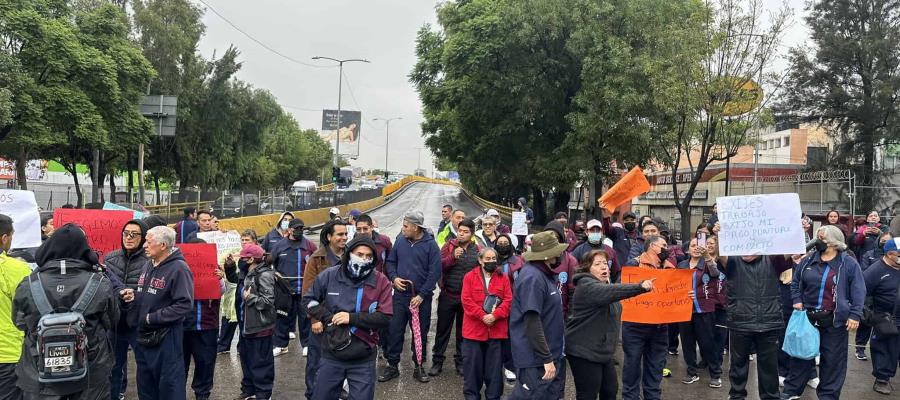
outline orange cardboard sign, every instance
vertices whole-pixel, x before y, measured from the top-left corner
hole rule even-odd
[[[689,293],[692,289],[692,279],[693,269],[655,269],[632,267],[622,268],[621,283],[639,283],[644,280],[656,278],[654,282],[654,289],[650,292],[621,301],[622,307],[622,321],[629,322],[657,324],[691,321],[693,300],[689,297]]]
[[[624,176],[604,194],[598,200],[599,204],[610,213],[613,213],[617,207],[650,190],[650,184],[640,167],[636,166]]]

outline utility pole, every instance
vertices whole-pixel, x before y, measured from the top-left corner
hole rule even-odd
[[[316,56],[311,58],[314,60],[330,60],[338,63],[339,69],[339,87],[338,98],[337,121],[337,130],[335,136],[335,153],[333,165],[339,168],[339,159],[340,155],[339,151],[340,145],[340,139],[339,135],[341,126],[341,110],[342,90],[343,64],[347,62],[361,62],[370,63],[370,61],[363,59],[347,59],[341,60],[328,57]]]
[[[373,121],[384,121],[386,128],[385,151],[385,161],[384,174],[386,180],[389,174],[388,172],[389,142],[389,130],[390,122],[394,120],[402,120],[402,117],[396,117],[392,118],[374,118]]]

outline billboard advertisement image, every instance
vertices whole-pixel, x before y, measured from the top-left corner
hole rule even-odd
[[[338,110],[323,110],[322,124],[322,128],[320,132],[320,137],[334,148],[336,145],[336,140],[340,140],[339,153],[352,158],[358,157],[359,153],[359,146],[361,123],[361,112],[357,111],[340,110],[340,123],[338,120]]]

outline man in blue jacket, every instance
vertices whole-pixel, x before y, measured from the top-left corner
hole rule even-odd
[[[387,259],[386,272],[394,287],[393,302],[393,316],[390,323],[390,338],[386,357],[388,364],[378,378],[379,382],[385,382],[399,377],[398,365],[401,355],[406,327],[411,323],[410,306],[419,310],[419,326],[422,338],[421,361],[426,361],[427,335],[430,328],[432,297],[436,285],[441,276],[441,260],[440,251],[433,236],[425,226],[423,214],[418,210],[404,216],[402,232],[397,238],[394,246]],[[413,378],[424,383],[430,380],[423,367],[417,360]]]
[[[293,290],[291,310],[286,318],[278,318],[275,335],[273,339],[273,356],[279,356],[288,352],[288,346],[290,335],[297,326],[302,350],[307,347],[310,331],[310,324],[301,306],[303,278],[305,269],[311,255],[317,250],[317,246],[303,236],[304,222],[298,218],[289,221],[288,235],[285,239],[275,243],[270,250],[275,270],[285,278]]]

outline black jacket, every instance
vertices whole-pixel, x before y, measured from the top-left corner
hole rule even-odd
[[[36,365],[38,356],[35,352],[37,336],[36,330],[41,316],[34,302],[30,288],[29,279],[25,279],[17,288],[13,302],[12,314],[15,325],[26,333],[20,361],[16,366],[17,384],[23,391],[48,396],[63,396],[83,391],[90,386],[109,385],[108,381],[114,361],[111,343],[108,333],[117,324],[119,317],[118,299],[114,296],[109,279],[103,278],[93,300],[83,314],[86,322],[85,332],[88,339],[88,376],[80,381],[46,384],[39,383]],[[59,312],[66,312],[78,300],[93,272],[103,275],[92,265],[81,260],[65,259],[66,272],[63,276],[61,268],[62,260],[50,260],[31,274],[39,273],[50,305]]]
[[[274,327],[276,322],[277,316],[275,308],[275,280],[273,268],[267,264],[263,264],[248,272],[244,279],[243,288],[250,288],[250,295],[244,300],[243,291],[235,294],[243,299],[243,334],[250,335],[265,331]]]
[[[130,254],[126,254],[123,242],[122,247],[107,254],[104,259],[104,263],[109,270],[117,275],[125,284],[129,288],[136,289],[139,278],[143,269],[144,265],[148,260],[142,248],[144,243],[147,230],[147,225],[143,220],[138,219],[127,222],[126,225],[133,224],[140,226],[142,234],[138,245],[138,249]]]
[[[576,289],[571,306],[572,314],[566,323],[565,341],[566,345],[566,354],[581,358],[598,363],[603,363],[612,361],[620,335],[621,317],[621,309],[620,300],[636,296],[646,292],[639,284],[608,284],[600,282],[596,277],[589,273],[578,273],[574,278]]]
[[[780,284],[779,275],[784,271],[792,267],[792,262],[781,256],[760,256],[755,261],[748,263],[738,256],[733,256],[728,258],[725,269],[727,297],[727,324],[729,328],[737,331],[754,332],[763,332],[780,329],[784,324],[780,300]]]

